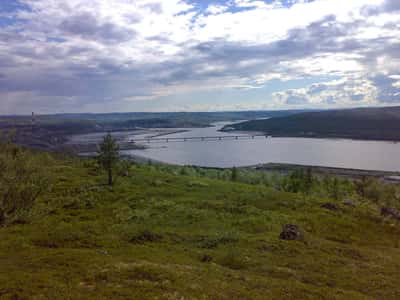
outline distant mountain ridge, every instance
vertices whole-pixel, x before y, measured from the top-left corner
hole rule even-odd
[[[141,112],[119,113],[108,113],[102,114],[94,113],[39,115],[35,116],[37,127],[55,132],[62,132],[70,134],[100,131],[132,130],[138,127],[149,128],[165,127],[166,128],[180,128],[201,127],[210,126],[213,122],[247,120],[272,117],[279,117],[304,112],[306,110],[282,110],[280,111],[248,111],[204,112],[169,112],[151,113]],[[32,115],[23,115],[19,116],[0,116],[0,130],[6,128],[12,128],[31,127],[32,119]]]
[[[170,112],[148,113],[144,112],[110,113],[101,114],[95,113],[65,114],[41,115],[36,115],[32,119],[32,115],[4,116],[0,116],[0,138],[2,131],[15,130],[15,142],[21,145],[44,149],[59,149],[60,146],[67,141],[69,135],[99,132],[110,132],[134,130],[142,128],[186,128],[207,127],[216,122],[228,121],[230,122],[253,119],[283,116],[303,112],[306,110],[283,110],[281,111],[248,111],[204,112]]]
[[[361,139],[372,140],[391,140],[396,141],[400,140],[400,107],[384,107],[380,108],[363,108],[332,110],[315,112],[307,112],[281,117],[274,117],[269,119],[248,121],[231,125],[235,130],[252,131],[259,131],[272,136],[301,137],[321,137]]]

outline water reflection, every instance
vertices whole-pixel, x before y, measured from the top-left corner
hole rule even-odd
[[[207,166],[208,167],[221,167],[244,166],[270,162],[277,163],[285,163],[359,169],[394,171],[400,171],[400,144],[391,142],[371,141],[362,141],[339,139],[282,138],[258,138],[239,141],[234,140],[210,141],[176,142],[150,144],[147,150],[135,150],[125,151],[124,154],[129,154],[174,164]],[[234,133],[219,132],[220,127],[228,123],[218,123],[215,127],[191,129],[187,132],[168,135],[172,137],[212,136],[229,135],[238,135]],[[139,136],[146,137],[147,133]],[[129,135],[127,139],[135,137]]]

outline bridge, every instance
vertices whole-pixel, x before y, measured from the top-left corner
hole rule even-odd
[[[258,138],[268,138],[268,136],[264,135],[227,135],[225,136],[209,136],[187,137],[162,137],[164,138],[157,137],[153,137],[133,139],[129,140],[129,143],[152,143],[159,142],[163,143],[174,142],[178,142],[201,141],[211,141],[234,140],[246,140]]]

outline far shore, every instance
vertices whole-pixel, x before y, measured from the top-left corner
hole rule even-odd
[[[259,131],[234,130],[224,130],[225,129],[218,130],[222,132],[249,134],[249,135],[253,134],[264,135],[267,137],[276,138],[297,138],[314,139],[337,140],[349,140],[360,141],[377,142],[400,143],[400,137],[399,139],[380,137],[382,138],[370,138],[363,136],[358,136],[348,135],[350,136],[342,135],[329,135],[307,134],[271,134],[267,132]]]

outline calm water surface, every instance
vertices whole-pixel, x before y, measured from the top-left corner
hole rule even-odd
[[[281,138],[257,138],[248,140],[205,141],[187,142],[151,143],[148,149],[124,151],[124,154],[129,154],[174,164],[187,165],[194,165],[212,167],[225,167],[254,165],[261,163],[284,163],[346,168],[350,168],[371,170],[400,171],[400,143],[376,141],[361,141],[342,139]],[[231,135],[238,135],[238,133],[227,133],[218,131],[225,123],[215,123],[216,127],[191,129],[187,132],[168,135],[168,137],[185,137]],[[128,135],[126,139],[131,139],[148,136],[144,135]]]

